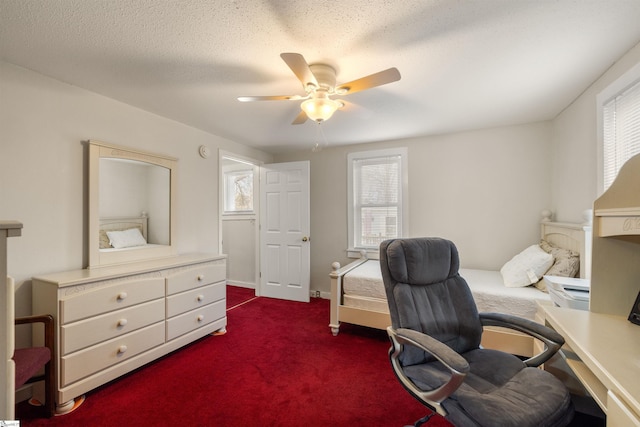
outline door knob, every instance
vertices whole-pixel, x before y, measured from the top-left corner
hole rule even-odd
[[[310,238],[306,236],[303,236],[302,239],[303,242],[306,242],[310,240]]]

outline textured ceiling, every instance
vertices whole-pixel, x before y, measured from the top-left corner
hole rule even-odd
[[[322,137],[313,121],[295,126],[290,124],[299,112],[299,101],[237,102],[240,95],[281,95],[304,94],[301,84],[279,56],[283,52],[300,52],[309,63],[322,62],[335,66],[339,84],[391,67],[398,67],[402,80],[342,98],[349,104],[321,127],[329,145],[377,141],[545,120],[555,117],[621,56],[640,41],[640,0],[458,0],[351,0],[347,1],[295,0],[0,0],[0,59],[241,143],[272,152],[310,147]]]

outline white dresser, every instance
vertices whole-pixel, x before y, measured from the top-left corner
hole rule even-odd
[[[210,333],[224,330],[226,326],[226,257],[200,254],[192,254],[115,266],[57,273],[33,278],[33,312],[52,314],[56,320],[56,375],[58,392],[56,398],[59,412],[64,412],[72,407],[74,398]]]

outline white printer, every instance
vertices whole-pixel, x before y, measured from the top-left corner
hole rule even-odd
[[[546,275],[542,278],[545,281],[550,298],[555,304],[561,307],[584,310],[589,310],[590,280],[588,279],[574,278]]]

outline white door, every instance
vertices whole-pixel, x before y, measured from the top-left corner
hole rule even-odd
[[[309,175],[310,163],[306,161],[263,165],[260,174],[261,179],[260,186],[261,208],[260,241],[261,249],[260,296],[306,302],[310,301],[310,243],[309,238],[310,224]]]

